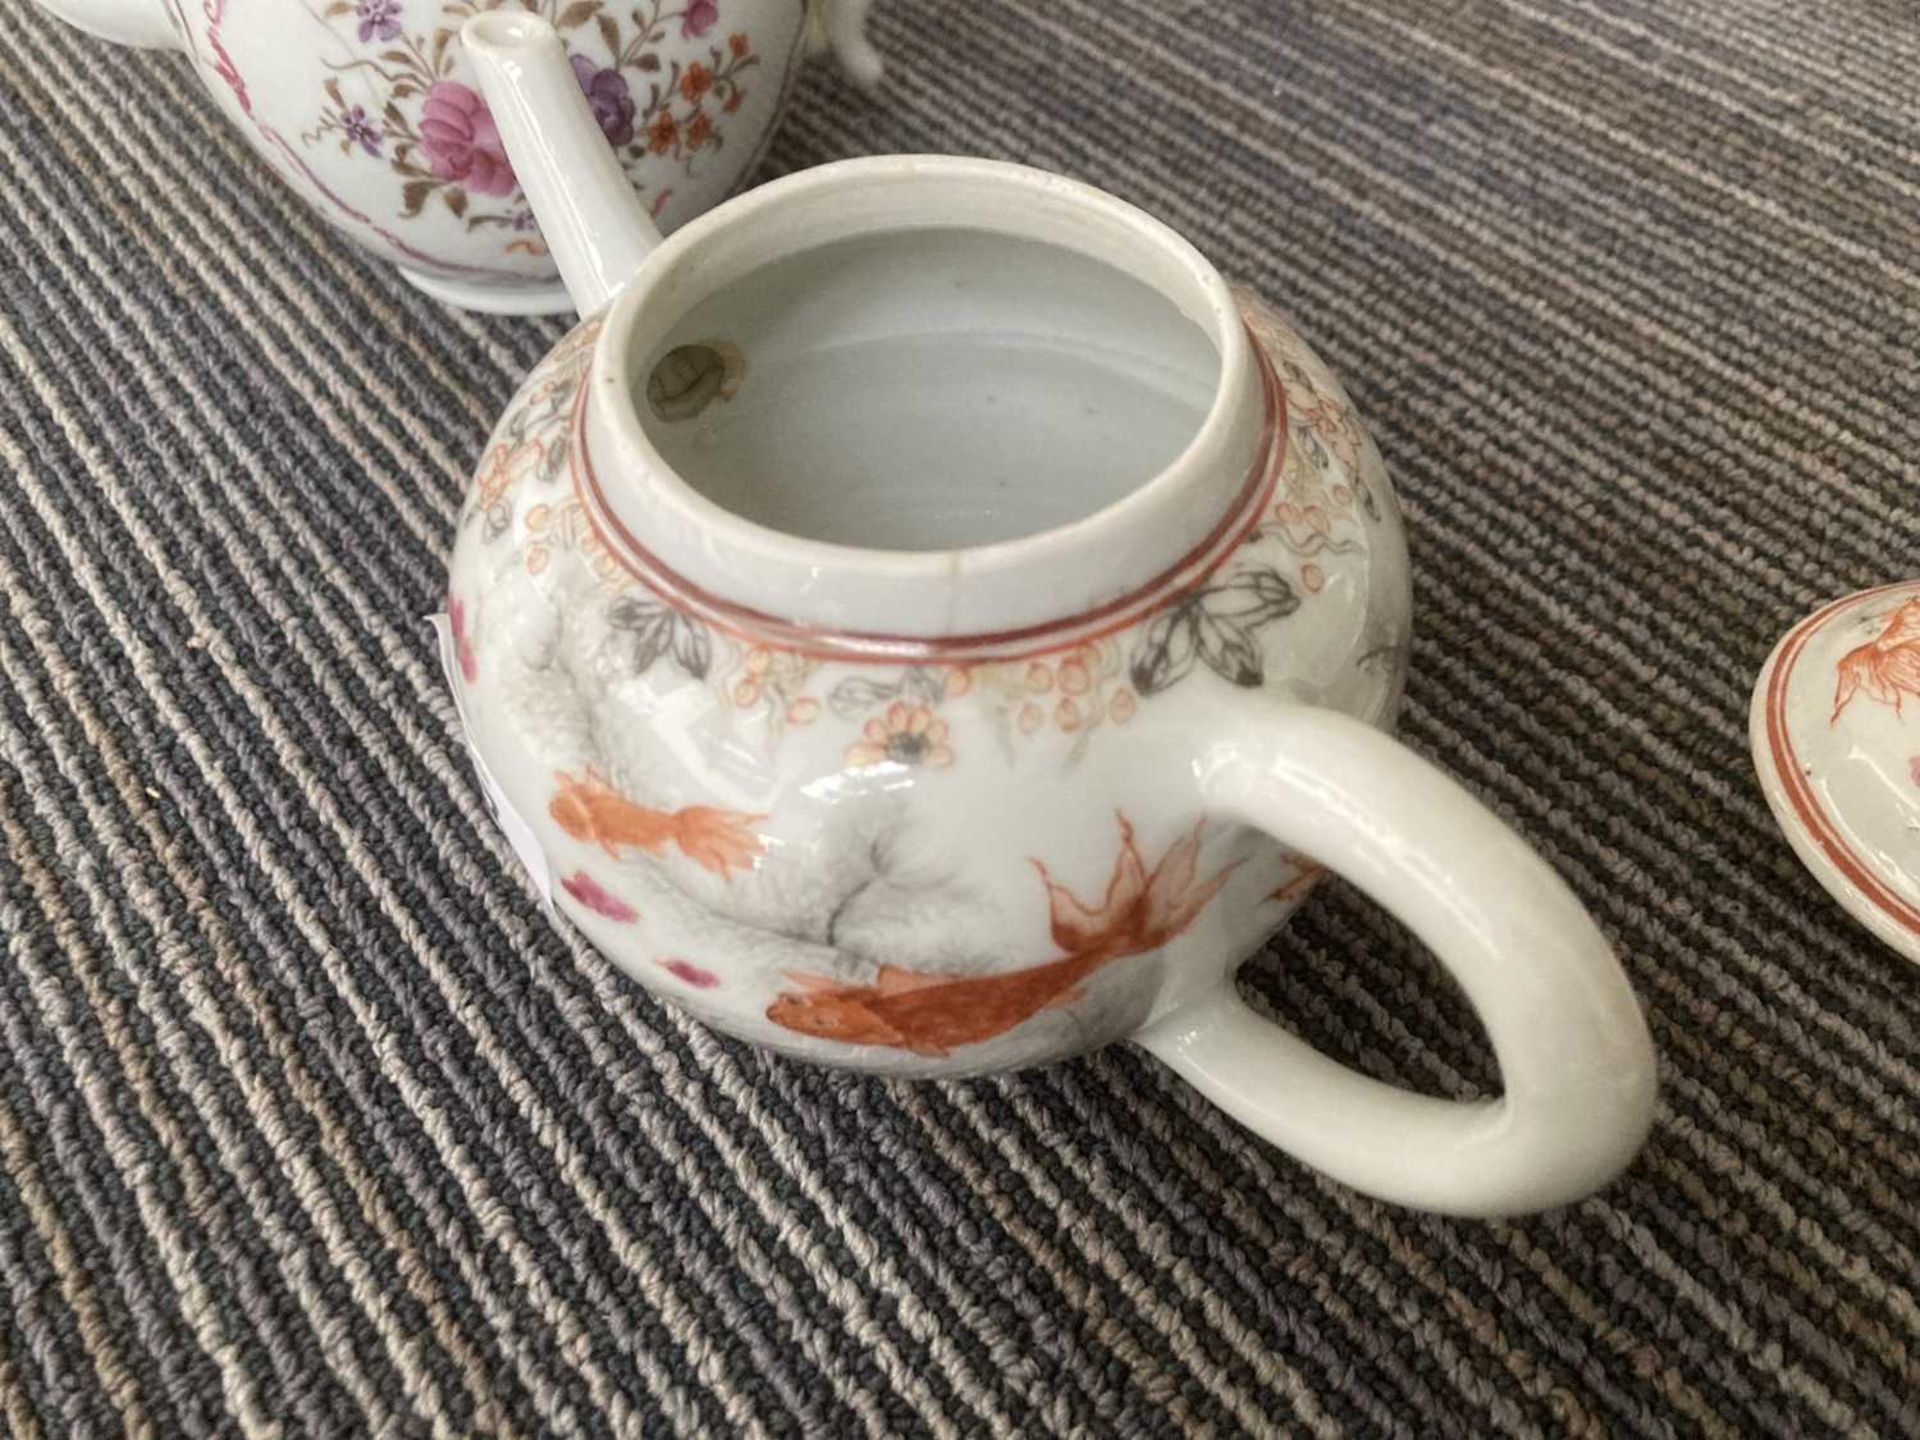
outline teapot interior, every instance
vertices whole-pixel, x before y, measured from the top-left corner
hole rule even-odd
[[[936,225],[846,236],[765,260],[691,304],[632,375],[634,407],[660,456],[696,491],[745,519],[804,539],[899,551],[946,550],[1016,539],[1090,516],[1153,478],[1181,454],[1205,421],[1220,379],[1221,357],[1213,337],[1160,288],[1069,246],[983,229]]]

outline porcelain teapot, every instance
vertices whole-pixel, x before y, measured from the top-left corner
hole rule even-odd
[[[1477,1215],[1537,1208],[1588,1193],[1630,1159],[1650,1123],[1655,1068],[1641,1013],[1608,944],[1552,871],[1456,783],[1389,737],[1408,657],[1411,585],[1401,522],[1383,464],[1336,379],[1273,309],[1228,285],[1192,246],[1137,208],[1060,176],[984,160],[921,156],[847,160],[764,184],[661,240],[612,161],[550,28],[500,11],[465,27],[484,93],[585,320],[530,375],[486,447],[456,528],[442,652],[475,758],[507,831],[552,903],[633,977],[716,1028],[804,1059],[908,1076],[956,1076],[1040,1064],[1121,1039],[1137,1042],[1258,1133],[1352,1186],[1408,1204]],[[1407,1093],[1325,1058],[1239,998],[1233,977],[1331,867],[1422,936],[1475,1004],[1504,1072],[1503,1097],[1456,1102]]]
[[[502,3],[538,11],[561,33],[576,86],[659,229],[669,231],[731,194],[749,173],[776,127],[804,51],[833,48],[856,83],[873,86],[882,67],[862,28],[870,0],[266,0],[236,5],[214,0],[39,0],[45,7],[92,34],[123,43],[183,50],[229,117],[280,176],[341,231],[395,264],[414,285],[455,306],[498,313],[562,313],[572,308],[457,39],[462,21]]]

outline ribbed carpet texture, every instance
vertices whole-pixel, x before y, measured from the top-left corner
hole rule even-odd
[[[121,51],[0,1],[0,1270],[0,1412],[15,1435],[1898,1436],[1920,1434],[1920,974],[1847,920],[1792,859],[1755,787],[1744,732],[1751,679],[1780,631],[1824,599],[1920,570],[1920,14],[1904,0],[1455,0],[1046,0],[878,0],[873,33],[893,68],[873,101],[813,66],[763,174],[863,152],[954,150],[1024,160],[1078,175],[1151,209],[1288,312],[1348,381],[1394,472],[1411,528],[1418,606],[1406,733],[1547,854],[1617,942],[1662,1052],[1663,1101],[1644,1157],[1606,1193],[1546,1217],[1495,1224],[1434,1219],[1358,1198],[1255,1141],[1133,1050],[964,1085],[887,1083],[800,1067],[723,1040],[656,1002],[543,910],[485,810],[429,640],[456,508],[492,418],[563,325],[453,314],[336,239],[258,164],[177,56]],[[1347,886],[1329,885],[1243,975],[1251,997],[1331,1054],[1392,1082],[1450,1096],[1498,1087],[1475,1020],[1423,951]]]

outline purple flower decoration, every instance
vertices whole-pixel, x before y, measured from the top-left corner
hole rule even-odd
[[[358,36],[363,43],[376,38],[383,41],[395,39],[400,32],[398,0],[363,0],[355,7],[355,14],[359,17]]]
[[[362,106],[356,105],[343,112],[341,119],[341,126],[347,141],[351,143],[357,142],[370,155],[378,157],[383,136],[380,129],[370,120]]]
[[[490,111],[481,95],[461,83],[442,79],[427,90],[419,126],[420,137],[435,177],[462,182],[471,191],[494,195],[510,195],[517,183]]]
[[[718,0],[689,0],[682,18],[682,33],[684,38],[697,38],[707,34],[717,21],[719,13]]]
[[[570,58],[571,68],[587,99],[595,119],[609,143],[617,148],[630,143],[634,136],[635,106],[627,81],[616,69],[599,69],[585,56],[575,55]]]

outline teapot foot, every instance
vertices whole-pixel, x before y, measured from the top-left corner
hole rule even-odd
[[[404,279],[418,290],[454,308],[491,314],[516,316],[575,315],[575,306],[564,285],[559,280],[516,286],[489,285],[447,279],[402,267],[397,267]]]

